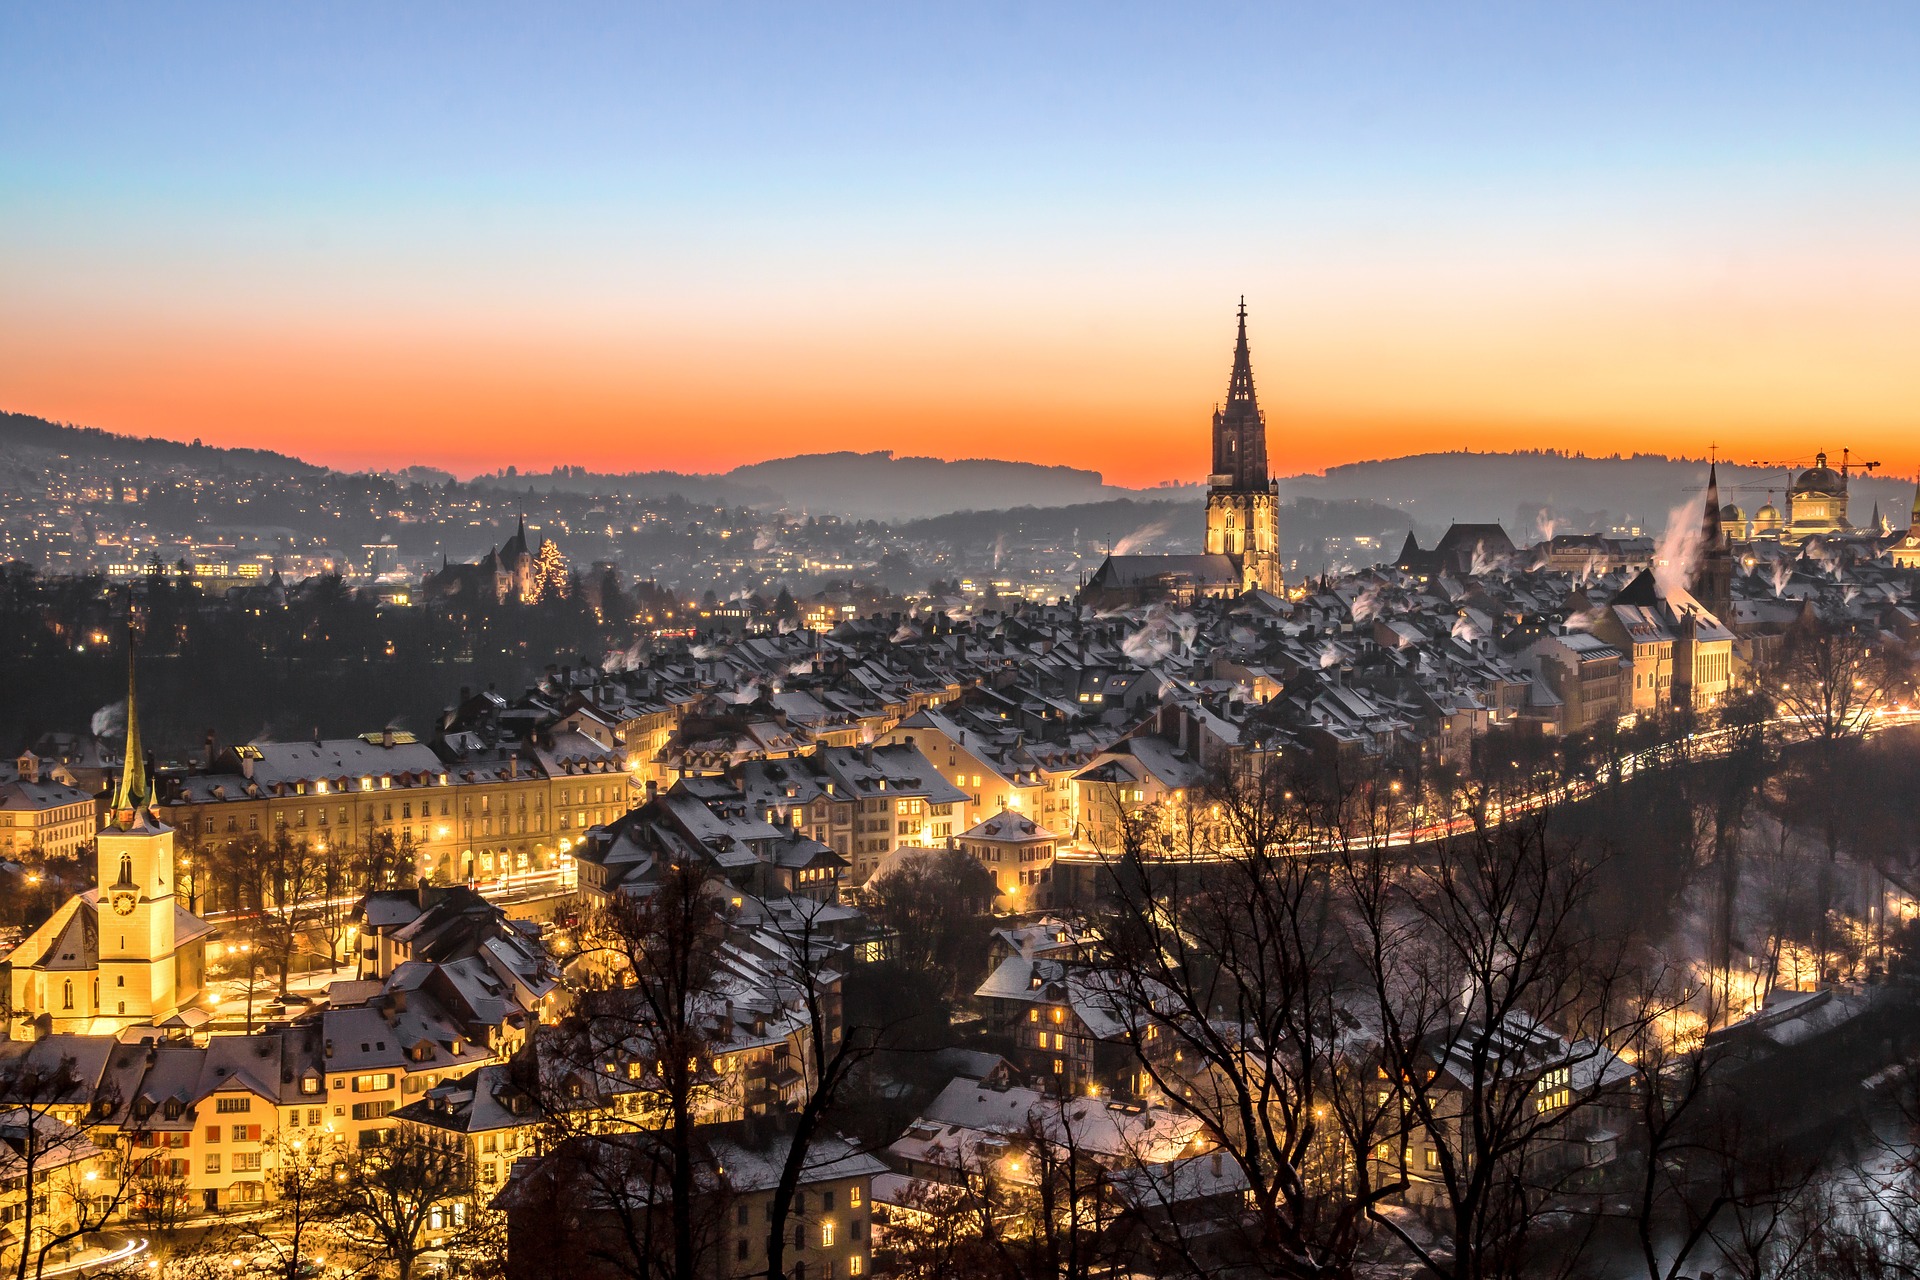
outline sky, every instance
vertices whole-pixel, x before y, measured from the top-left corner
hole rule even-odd
[[[1226,389],[1236,305],[1243,294],[1276,474],[1435,449],[1552,448],[1788,460],[1849,446],[1899,475],[1920,472],[1920,17],[1913,4],[1375,4],[443,5],[10,5],[0,9],[0,408],[127,432],[272,448],[333,465],[703,470],[835,448],[1070,463],[1134,486],[1204,476],[1209,412]]]

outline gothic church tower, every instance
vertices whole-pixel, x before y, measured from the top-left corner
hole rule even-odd
[[[1710,463],[1702,520],[1700,556],[1688,589],[1705,608],[1724,624],[1731,625],[1732,609],[1731,593],[1733,569],[1730,541],[1724,527],[1717,480],[1717,459]]]
[[[1278,545],[1277,492],[1268,471],[1265,422],[1256,402],[1246,327],[1246,308],[1242,297],[1238,315],[1238,333],[1227,400],[1213,416],[1213,465],[1208,484],[1206,552],[1228,556],[1240,571],[1243,591],[1261,590],[1278,595],[1284,588]]]

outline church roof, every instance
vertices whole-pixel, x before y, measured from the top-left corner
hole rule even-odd
[[[88,801],[93,798],[86,793],[63,783],[44,778],[37,783],[19,779],[0,783],[0,811],[21,812],[43,812]]]
[[[1241,577],[1228,556],[1216,554],[1144,554],[1108,557],[1096,572],[1090,585],[1111,588],[1143,586],[1168,577],[1187,577],[1200,584],[1237,584]]]
[[[1003,807],[999,812],[963,833],[961,838],[1010,843],[1024,843],[1058,839],[1057,835],[1029,817]]]
[[[524,515],[521,515],[514,535],[499,548],[498,558],[501,563],[508,566],[514,565],[520,557],[529,555],[524,519]]]
[[[5,956],[7,963],[15,969],[34,969],[50,971],[86,971],[98,966],[97,891],[90,891],[70,898]]]

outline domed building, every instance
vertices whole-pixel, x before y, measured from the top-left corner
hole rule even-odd
[[[1784,523],[1781,512],[1773,503],[1771,493],[1768,501],[1756,512],[1750,528],[1749,537],[1753,539],[1778,539],[1783,531]]]
[[[1823,451],[1817,455],[1815,466],[1804,471],[1794,480],[1789,491],[1789,521],[1782,535],[1784,541],[1798,542],[1812,537],[1847,532],[1853,529],[1847,518],[1848,478],[1844,472],[1832,470],[1827,464],[1827,454]]]
[[[1728,503],[1720,508],[1720,522],[1727,538],[1736,542],[1747,541],[1752,536],[1751,527],[1742,508],[1734,503]]]

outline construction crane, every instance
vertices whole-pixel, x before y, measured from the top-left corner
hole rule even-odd
[[[1806,468],[1810,461],[1823,464],[1826,455],[1823,451],[1811,460],[1805,458],[1785,460],[1752,460],[1743,465],[1766,469],[1780,468],[1787,471],[1791,482],[1791,471],[1795,468]],[[1843,460],[1840,472],[1844,480],[1850,480],[1854,471],[1869,472],[1879,468],[1882,464],[1879,460],[1851,463],[1851,448],[1843,448],[1842,454]]]
[[[1777,485],[1762,483],[1722,484],[1717,487],[1723,492],[1765,492],[1770,495],[1777,492],[1791,493],[1793,481],[1793,473],[1796,469],[1803,470],[1823,460],[1826,455],[1822,452],[1814,457],[1782,460],[1754,459],[1736,465],[1765,470],[1780,469],[1784,474],[1783,481]],[[1851,448],[1843,448],[1843,463],[1840,473],[1844,481],[1850,481],[1852,471],[1871,472],[1883,465],[1877,460],[1852,463],[1850,459]],[[1702,492],[1706,488],[1703,484],[1688,487],[1687,492]]]

